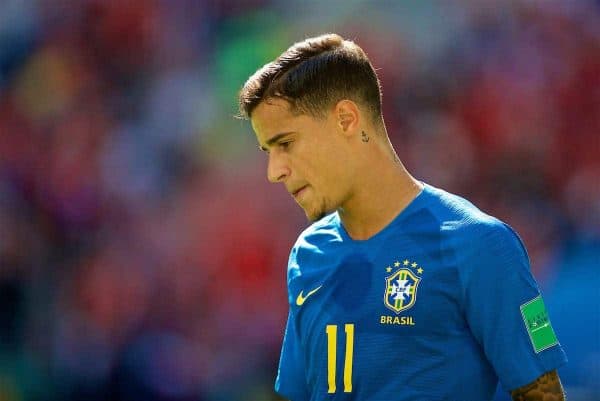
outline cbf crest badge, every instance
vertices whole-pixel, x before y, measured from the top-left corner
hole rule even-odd
[[[416,301],[418,285],[421,279],[415,275],[412,271],[406,268],[401,268],[386,278],[386,287],[384,295],[384,303],[387,308],[392,310],[397,314],[412,307]]]

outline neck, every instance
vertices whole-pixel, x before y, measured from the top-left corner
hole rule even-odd
[[[422,190],[423,185],[409,174],[392,150],[390,155],[389,149],[382,149],[387,153],[387,157],[377,152],[369,159],[369,168],[362,168],[365,173],[356,179],[355,188],[351,195],[338,210],[343,226],[351,238],[357,240],[366,240],[379,232],[395,219]]]

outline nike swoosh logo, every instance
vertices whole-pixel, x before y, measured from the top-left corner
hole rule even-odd
[[[296,300],[296,303],[298,306],[302,306],[306,300],[308,298],[319,290],[322,286],[322,285],[310,291],[305,295],[307,296],[303,296],[303,291],[301,291]]]

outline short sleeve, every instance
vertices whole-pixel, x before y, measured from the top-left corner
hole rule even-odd
[[[293,322],[293,316],[290,310],[287,322],[282,347],[277,377],[275,383],[275,391],[282,396],[291,401],[307,401],[309,398],[306,386],[306,372],[300,348],[299,340]]]
[[[509,391],[530,383],[544,373],[557,368],[566,362],[566,356],[553,330],[537,284],[531,272],[527,253],[519,237],[510,227],[500,222],[479,227],[466,242],[470,244],[464,264],[464,308],[467,321],[474,336],[481,346],[487,358],[495,370],[503,388]]]

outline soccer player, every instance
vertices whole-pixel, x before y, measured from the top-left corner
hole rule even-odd
[[[239,96],[241,114],[250,119],[261,149],[268,154],[268,180],[282,184],[313,223],[299,237],[290,254],[287,275],[289,311],[275,386],[276,391],[292,401],[325,400],[424,400],[480,401],[493,399],[498,380],[515,400],[564,400],[564,392],[556,370],[567,360],[554,332],[537,285],[531,273],[527,253],[519,237],[509,226],[479,210],[466,200],[413,178],[405,169],[389,141],[381,110],[380,84],[372,65],[360,46],[333,33],[297,42],[273,61],[260,68],[244,85]]]

